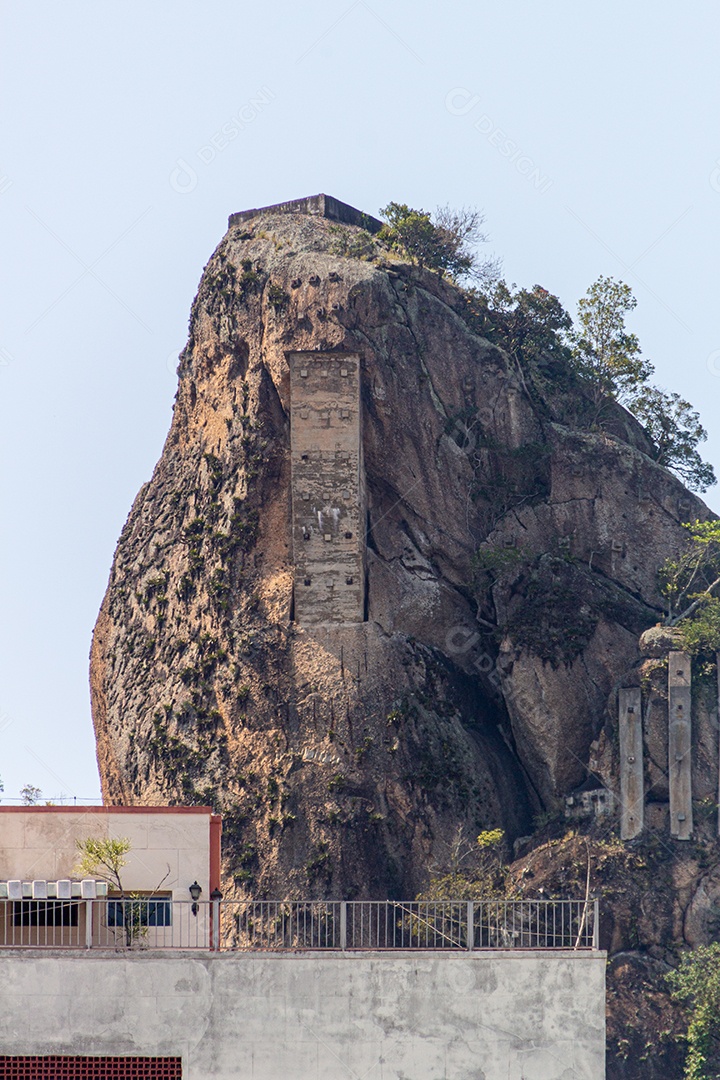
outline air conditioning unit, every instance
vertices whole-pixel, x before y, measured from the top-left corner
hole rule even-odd
[[[66,899],[68,900],[72,898],[72,882],[68,879],[62,879],[57,881],[57,899]]]

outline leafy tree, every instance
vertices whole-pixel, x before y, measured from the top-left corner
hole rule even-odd
[[[36,805],[40,800],[42,796],[42,790],[31,784],[27,784],[21,789],[20,794],[22,805]]]
[[[473,314],[482,314],[486,321],[490,336],[508,352],[523,364],[534,361],[545,367],[554,357],[566,359],[569,354],[565,340],[572,326],[572,320],[557,297],[538,284],[531,289],[518,289],[515,284],[508,286],[504,280],[493,281],[484,291],[470,290],[466,293]]]
[[[122,895],[124,894],[121,872],[127,863],[126,856],[131,849],[131,841],[126,837],[114,839],[89,837],[84,840],[75,842],[79,853],[76,869],[78,873],[88,877],[99,877],[107,882]]]
[[[684,525],[689,531],[691,540],[687,548],[675,559],[668,559],[660,570],[660,588],[667,605],[666,625],[678,625],[686,632],[691,621],[703,620],[706,630],[711,629],[715,610],[715,602],[720,591],[720,520],[702,521]]]
[[[448,856],[443,865],[433,867],[427,889],[418,895],[416,899],[424,901],[436,901],[482,899],[501,899],[507,897],[507,869],[503,863],[504,832],[499,829],[487,830],[479,834],[474,844],[465,840],[462,827],[459,827],[449,849]]]
[[[98,877],[105,881],[120,894],[119,902],[122,912],[122,927],[124,931],[126,945],[129,947],[147,936],[150,912],[150,897],[137,892],[126,893],[123,884],[121,872],[127,863],[127,855],[131,849],[131,842],[128,837],[116,838],[96,838],[90,837],[82,841],[75,841],[79,855],[75,869],[79,874],[89,877]],[[168,864],[167,872],[154,891],[156,893],[170,872],[170,868]]]
[[[578,328],[571,333],[573,366],[590,390],[596,409],[596,421],[600,416],[606,403],[614,398],[627,407],[643,426],[654,447],[653,459],[674,472],[693,490],[705,491],[717,481],[712,466],[703,460],[695,447],[708,437],[697,412],[679,395],[651,385],[648,381],[654,370],[652,363],[642,358],[638,338],[627,330],[624,317],[637,306],[629,285],[601,275],[578,303]]]
[[[688,1049],[684,1075],[686,1080],[715,1080],[720,1074],[720,943],[714,942],[707,946],[700,946],[684,955],[678,968],[666,975],[673,999],[685,1003],[689,1014],[689,1022],[686,1036]]]
[[[703,654],[707,656],[720,651],[720,598],[709,598],[693,616],[682,621],[678,624],[682,634],[682,642],[684,650],[693,655]]]
[[[629,407],[645,429],[654,445],[654,460],[678,474],[692,490],[704,492],[717,482],[712,465],[703,461],[696,448],[697,444],[707,439],[707,433],[701,423],[698,412],[677,393],[665,391],[657,387],[644,384],[630,398]]]
[[[488,278],[497,270],[494,260],[479,260],[472,247],[488,239],[481,229],[484,219],[481,212],[471,209],[452,210],[448,207],[438,209],[434,218],[426,211],[413,209],[406,204],[391,202],[379,212],[386,223],[378,234],[378,239],[386,243],[390,248],[407,256],[418,265],[453,278]]]
[[[628,401],[636,390],[647,381],[654,369],[650,362],[642,359],[639,342],[636,335],[628,332],[625,326],[625,315],[636,307],[636,301],[629,286],[612,278],[600,276],[578,303],[578,327],[573,336],[573,356],[578,373],[585,378],[591,389],[597,405],[601,405],[607,398],[614,398],[622,403]]]

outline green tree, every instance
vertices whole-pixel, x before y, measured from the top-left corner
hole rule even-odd
[[[139,894],[134,892],[126,894],[123,884],[121,872],[127,863],[126,857],[131,849],[130,838],[91,838],[76,841],[79,857],[75,868],[82,876],[102,878],[120,895],[117,901],[122,912],[122,928],[125,938],[125,944],[129,947],[146,937],[148,925],[148,901]]]
[[[677,393],[665,391],[655,386],[643,385],[633,393],[629,402],[629,408],[643,426],[654,445],[654,460],[676,473],[693,490],[704,492],[717,482],[713,467],[708,463],[703,461],[696,447],[707,439],[707,433],[701,423],[698,412]]]
[[[571,334],[573,368],[585,381],[595,406],[597,422],[609,400],[616,400],[627,407],[643,426],[653,446],[652,456],[658,463],[674,472],[693,490],[705,491],[717,481],[712,466],[702,460],[696,446],[708,437],[697,412],[678,394],[651,385],[648,381],[654,370],[652,363],[642,358],[638,337],[625,326],[626,315],[636,308],[636,300],[629,286],[612,278],[600,276],[578,303],[578,326]]]
[[[635,308],[637,303],[629,286],[612,278],[600,276],[578,303],[578,326],[572,337],[572,353],[576,369],[590,387],[597,406],[601,406],[608,398],[626,403],[655,370],[650,362],[642,359],[638,338],[627,330],[624,317]]]
[[[505,838],[503,831],[499,829],[487,830],[481,833],[473,843],[465,839],[463,829],[459,827],[449,847],[447,856],[442,865],[433,866],[427,888],[415,898],[420,901],[454,901],[475,899],[480,900],[500,899],[507,898],[507,869],[503,862]]]
[[[438,208],[434,218],[426,211],[413,209],[406,204],[391,202],[379,212],[385,223],[377,237],[394,250],[408,257],[416,264],[452,278],[474,278],[487,279],[497,272],[494,260],[480,260],[473,250],[474,246],[487,240],[481,228],[484,218],[481,212],[471,209],[452,210],[448,207]]]
[[[126,837],[114,839],[89,837],[84,840],[76,840],[76,846],[79,853],[75,871],[86,877],[98,877],[104,880],[123,896],[125,892],[123,886],[121,872],[127,863],[126,857],[131,849],[131,841]]]
[[[714,942],[707,946],[700,946],[684,955],[678,968],[666,976],[673,998],[685,1004],[688,1011],[688,1025],[686,1037],[688,1048],[684,1074],[686,1080],[715,1080],[720,1074],[720,943]]]
[[[720,590],[720,520],[698,521],[685,525],[690,534],[690,540],[685,550],[676,558],[667,560],[661,568],[659,576],[660,589],[667,606],[666,625],[678,625],[686,633],[691,624],[703,619],[711,630],[716,610],[715,604]]]
[[[692,655],[699,655],[712,656],[720,651],[720,599],[711,596],[694,615],[680,622],[678,626],[682,633],[683,648]]]
[[[515,284],[508,286],[504,280],[497,280],[481,293],[471,289],[468,294],[470,300],[480,300],[486,312],[489,324],[494,330],[499,345],[524,364],[534,361],[544,366],[555,357],[564,359],[569,355],[565,340],[572,327],[572,320],[557,297],[541,286],[535,284],[532,289],[518,289]]]

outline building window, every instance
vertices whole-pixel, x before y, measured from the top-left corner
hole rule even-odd
[[[53,900],[28,900],[26,901],[13,901],[12,918],[12,924],[16,927],[78,927],[78,903]]]
[[[140,897],[135,897],[128,899],[121,899],[109,900],[107,904],[107,927],[122,927],[126,925],[149,927],[167,927],[172,925],[172,902],[170,898],[153,899]]]

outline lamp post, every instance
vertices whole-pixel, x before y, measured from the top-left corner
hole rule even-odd
[[[192,915],[197,916],[199,908],[197,903],[202,892],[202,888],[196,880],[189,887],[189,891],[192,901]]]
[[[223,895],[221,891],[217,887],[211,891],[212,911],[212,916],[211,937],[210,946],[213,951],[219,951],[220,947],[220,905]]]

